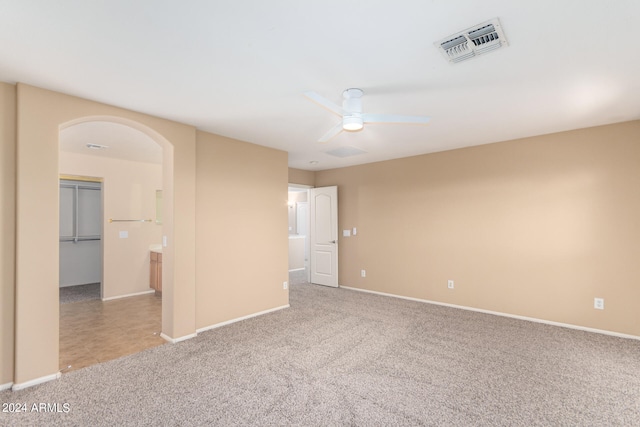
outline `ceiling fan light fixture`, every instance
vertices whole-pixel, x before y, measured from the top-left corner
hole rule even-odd
[[[343,129],[347,131],[352,131],[350,132],[358,131],[363,129],[364,124],[363,120],[361,116],[343,116]]]

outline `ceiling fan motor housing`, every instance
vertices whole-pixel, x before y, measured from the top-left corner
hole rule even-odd
[[[362,129],[364,124],[362,116],[362,102],[361,98],[364,92],[360,89],[352,88],[344,91],[343,94],[343,108],[346,112],[343,116],[343,129],[349,131],[358,131]]]

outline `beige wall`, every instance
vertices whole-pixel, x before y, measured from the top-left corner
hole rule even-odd
[[[340,239],[339,275],[342,285],[640,336],[640,261],[640,122],[636,121],[469,148],[354,167],[317,172],[315,185],[339,185],[339,228],[358,228],[357,236]],[[594,297],[605,298],[605,310],[594,310]],[[448,279],[454,280],[455,290],[447,290]],[[366,278],[360,277],[360,269],[367,269]]]
[[[0,200],[2,200],[2,209],[0,209],[0,386],[13,382],[14,323],[15,254],[15,154],[16,86],[0,82]]]
[[[58,215],[41,215],[58,204],[58,138],[60,127],[84,120],[105,120],[129,125],[146,133],[163,147],[164,234],[169,238],[163,257],[163,333],[174,339],[195,333],[195,128],[188,126],[18,83],[17,90],[17,208],[15,354],[14,382],[19,385],[54,375],[58,370]],[[38,268],[33,268],[34,259],[38,259]]]
[[[316,172],[297,169],[293,168],[288,168],[288,182],[292,184],[306,185],[311,187],[315,186],[315,176]]]
[[[196,260],[197,270],[197,328],[204,328],[224,321],[283,306],[288,305],[288,290],[283,290],[283,282],[288,281],[287,188],[287,153],[203,132],[197,132],[197,222],[198,226]]]
[[[149,245],[162,243],[162,225],[155,224],[155,212],[156,190],[162,189],[162,165],[60,151],[59,163],[61,174],[103,178],[103,298],[108,298],[149,291]],[[108,223],[108,218],[119,219],[153,219],[152,223],[126,222]],[[122,240],[119,236],[119,231],[128,231],[128,238]]]

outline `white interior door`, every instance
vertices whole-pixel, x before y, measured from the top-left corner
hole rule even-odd
[[[311,263],[310,267],[311,283],[334,287],[338,287],[338,256],[337,191],[337,186],[310,189],[309,195],[310,219]]]

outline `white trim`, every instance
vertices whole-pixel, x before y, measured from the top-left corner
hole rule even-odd
[[[306,270],[306,279],[309,284],[311,280],[310,278],[311,274],[310,263],[310,256],[311,246],[309,232],[311,224],[310,223],[310,212],[308,208],[307,210],[306,222],[308,232],[305,239],[305,265],[304,269]],[[307,197],[307,205],[309,202],[310,192],[309,190],[315,187],[311,185],[288,183],[288,189],[291,188],[306,189]]]
[[[344,286],[341,285],[340,288],[356,291],[374,294],[408,300],[436,305],[476,312],[527,321],[577,330],[612,336],[627,339],[640,340],[640,336],[626,334],[576,325],[558,322],[535,318],[511,314],[482,309],[471,307],[415,298],[357,288]]]
[[[301,271],[306,269],[304,266],[303,268],[299,268],[288,270],[288,272],[294,272]]]
[[[308,189],[313,188],[315,187],[310,185],[300,184],[288,183],[288,188],[293,188],[304,189]]]
[[[245,316],[233,319],[201,328],[197,329],[197,333],[199,333],[214,329],[234,323],[256,317],[283,309],[289,308],[291,306],[288,304],[283,306],[282,306],[255,313]]]
[[[8,382],[10,383],[2,384],[0,386],[0,391],[2,391],[6,390],[11,389],[11,388],[13,384],[12,382]]]
[[[57,372],[57,373],[38,378],[22,383],[17,384],[13,384],[12,391],[16,391],[28,388],[37,385],[50,381],[58,379],[62,376],[61,372]]]
[[[187,335],[177,338],[174,339],[163,333],[162,334],[161,332],[160,337],[173,344],[177,343],[193,338],[197,336],[197,333],[195,333]]]
[[[135,293],[128,294],[110,297],[106,298],[102,298],[102,302],[118,299],[142,295],[153,293],[156,291],[152,289],[152,290]]]

